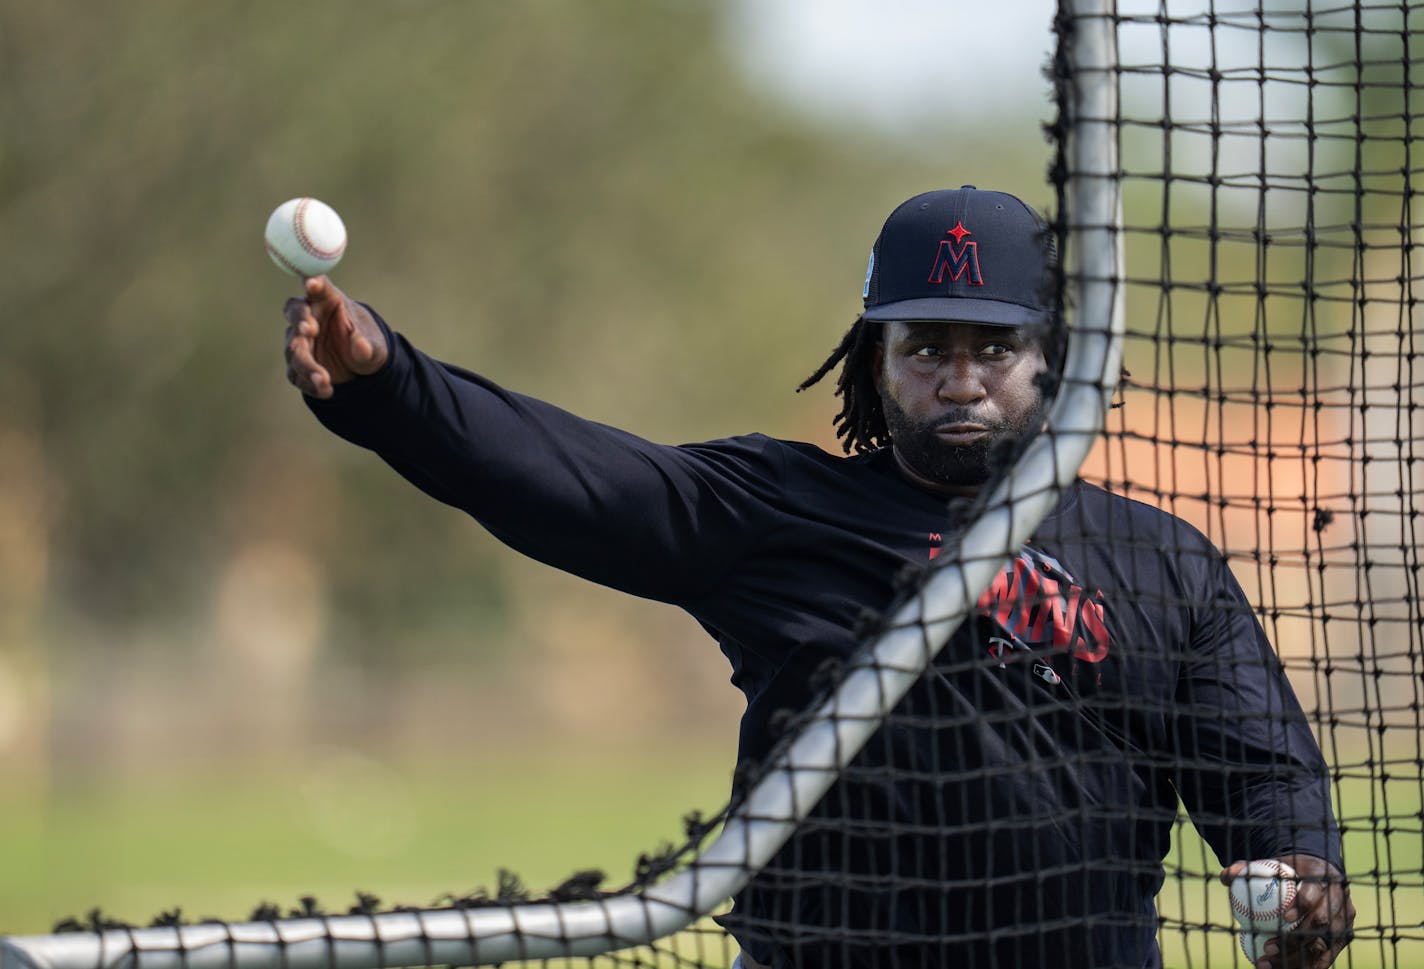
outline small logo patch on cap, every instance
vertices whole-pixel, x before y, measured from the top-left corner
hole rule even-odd
[[[945,233],[953,239],[944,239],[940,241],[928,281],[933,284],[943,284],[947,272],[951,283],[967,276],[967,284],[973,286],[984,286],[983,278],[978,258],[976,241],[963,241],[973,233],[964,227],[962,221],[957,221],[954,227]]]
[[[870,286],[875,264],[875,251],[872,247],[868,260],[863,288],[862,299],[868,299],[870,292]]]

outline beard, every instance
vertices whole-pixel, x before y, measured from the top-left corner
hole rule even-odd
[[[1035,429],[1041,425],[1044,407],[1042,399],[1018,421],[987,419],[963,407],[953,407],[930,419],[911,418],[889,395],[882,395],[882,406],[886,425],[897,454],[914,470],[924,477],[948,486],[981,486],[1012,463]],[[988,432],[976,442],[964,445],[951,445],[937,435],[936,429],[959,423],[972,423],[984,426]]]

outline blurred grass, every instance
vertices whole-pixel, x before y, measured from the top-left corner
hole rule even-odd
[[[61,916],[82,916],[97,905],[108,915],[139,922],[180,906],[185,917],[244,918],[259,901],[294,907],[302,895],[314,895],[327,911],[344,911],[358,890],[375,893],[387,904],[438,904],[441,895],[495,886],[498,868],[510,868],[539,894],[579,869],[601,868],[611,889],[629,880],[637,855],[682,839],[681,818],[694,807],[709,815],[725,801],[730,754],[708,748],[651,753],[607,752],[603,757],[554,752],[489,754],[475,759],[395,763],[349,749],[328,751],[282,770],[94,778],[38,798],[13,789],[0,796],[0,852],[8,873],[0,883],[0,930],[10,933],[44,932]],[[1358,924],[1348,966],[1360,967],[1424,965],[1424,892],[1390,874],[1422,853],[1419,792],[1403,783],[1344,781],[1340,809]],[[1237,966],[1236,934],[1215,857],[1183,818],[1176,831],[1159,905],[1165,966]]]
[[[63,916],[82,917],[92,909],[137,924],[180,906],[185,918],[245,919],[261,901],[294,908],[303,895],[314,895],[327,911],[346,911],[358,890],[377,894],[386,905],[422,905],[496,884],[498,868],[509,868],[537,895],[581,869],[600,868],[608,875],[604,889],[630,881],[638,855],[684,839],[681,818],[695,807],[709,815],[725,802],[730,775],[730,753],[705,750],[592,757],[547,751],[399,764],[345,749],[314,754],[282,770],[186,772],[179,776],[98,776],[43,795],[12,788],[0,795],[0,853],[6,873],[0,881],[0,933],[45,933]]]

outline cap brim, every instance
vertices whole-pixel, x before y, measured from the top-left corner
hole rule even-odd
[[[1050,311],[999,300],[939,297],[904,300],[868,308],[862,313],[863,319],[873,322],[963,322],[1005,326],[1020,326],[1045,324],[1051,321]]]

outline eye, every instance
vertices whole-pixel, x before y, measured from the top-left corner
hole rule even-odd
[[[930,359],[941,355],[941,349],[936,345],[923,345],[913,349],[912,356],[918,359]]]
[[[991,342],[982,346],[980,350],[981,355],[988,357],[1000,357],[1005,356],[1014,352],[1015,348],[1012,344],[1001,342]]]

